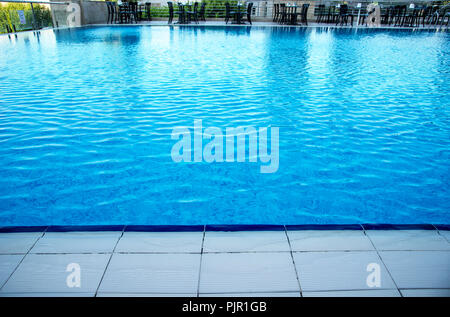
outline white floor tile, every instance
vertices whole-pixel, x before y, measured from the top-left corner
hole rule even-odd
[[[402,295],[405,297],[450,297],[450,288],[448,289],[409,289],[401,290]]]
[[[99,293],[98,292],[97,297],[197,297],[196,293],[179,294],[163,293]]]
[[[28,232],[26,233],[0,233],[0,253],[27,253],[40,236],[42,236],[42,232]]]
[[[1,292],[10,293],[39,293],[43,292],[52,293],[63,293],[70,292],[88,293],[95,292],[100,281],[110,256],[106,254],[98,254],[94,255],[88,254],[74,254],[42,255],[28,254],[9,280],[1,290]],[[68,287],[66,280],[71,273],[66,271],[67,266],[72,263],[77,263],[80,267],[80,287]]]
[[[262,292],[264,293],[215,293],[209,294],[207,293],[203,294],[199,294],[199,297],[231,297],[229,298],[236,297],[266,297],[270,298],[271,297],[300,297],[300,292],[282,292],[268,293]]]
[[[117,245],[116,252],[166,252],[168,253],[173,252],[200,253],[203,239],[203,232],[125,232]]]
[[[7,280],[11,274],[17,266],[23,257],[23,255],[0,255],[0,289],[2,286]]]
[[[450,251],[383,251],[379,253],[396,283],[399,288],[450,288]]]
[[[295,271],[290,253],[239,253],[217,254],[203,254],[202,263],[200,285],[200,293],[238,293],[261,292],[299,292],[299,286],[296,277]]]
[[[378,250],[450,250],[450,244],[440,235],[434,230],[368,230],[366,232]]]
[[[439,234],[442,236],[446,239],[449,244],[450,242],[450,231],[448,230],[441,230],[440,229]]]
[[[302,289],[304,291],[341,290],[364,290],[377,289],[376,287],[372,288],[367,285],[367,278],[372,271],[367,271],[368,265],[372,263],[378,264],[380,269],[380,279],[381,283],[380,288],[385,289],[397,289],[389,275],[375,251],[368,251],[366,252],[306,252],[294,253],[294,258]]]
[[[109,265],[99,290],[99,292],[132,293],[173,293],[178,294],[197,293],[198,280],[200,260],[200,254],[114,254]]]
[[[290,240],[291,246],[293,251],[345,251],[374,250],[373,245],[362,230],[301,230],[297,231],[288,231],[288,235]]]
[[[367,290],[345,291],[334,291],[312,292],[303,292],[303,297],[400,297],[399,291],[394,289],[392,290]]]
[[[29,253],[103,253],[112,252],[122,232],[47,232],[36,244]]]
[[[205,235],[204,252],[233,252],[266,251],[290,251],[290,250],[285,231],[257,231],[251,232],[245,231],[239,232],[219,232],[213,231],[209,232],[207,231]]]

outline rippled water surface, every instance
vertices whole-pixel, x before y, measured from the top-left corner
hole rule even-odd
[[[246,27],[200,27],[190,28],[148,27],[98,27],[42,32],[39,38],[31,33],[20,34],[17,39],[0,36],[0,225],[87,224],[130,224],[279,223],[283,224],[384,222],[391,223],[449,223],[450,198],[450,33],[375,30],[371,31]],[[271,174],[260,174],[259,163],[174,163],[171,158],[171,130],[177,126],[192,126],[195,119],[203,119],[203,127],[279,127],[280,159],[278,172]]]

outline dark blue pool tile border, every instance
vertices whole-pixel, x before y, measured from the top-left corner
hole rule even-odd
[[[129,225],[125,227],[125,232],[200,232],[204,231],[204,225]]]
[[[433,225],[429,224],[362,224],[365,230],[436,230],[436,229]]]
[[[110,231],[123,231],[123,230],[125,226],[123,225],[72,225],[68,226],[50,226],[47,228],[47,232],[68,232],[83,231],[87,232]]]
[[[232,232],[241,231],[284,231],[286,229],[291,231],[298,230],[392,230],[450,230],[450,224],[438,224],[434,225],[428,224],[319,224],[297,225],[263,225],[258,225],[93,225],[61,226],[8,226],[0,227],[0,233],[25,232],[69,232],[84,231],[88,232],[109,231],[142,232],[193,232],[214,231]]]
[[[450,225],[442,224],[436,224],[435,226],[438,230],[445,231],[449,231],[450,229]]]
[[[227,232],[246,231],[284,231],[285,229],[284,225],[206,225],[206,231],[223,231]]]
[[[17,233],[24,232],[24,233],[29,232],[42,232],[46,230],[47,228],[47,226],[6,226],[4,227],[0,227],[0,233],[13,233],[13,232]]]
[[[309,225],[286,225],[286,229],[289,230],[293,231],[298,230],[363,230],[362,226],[359,224],[311,224]]]

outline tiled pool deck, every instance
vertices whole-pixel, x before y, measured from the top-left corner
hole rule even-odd
[[[174,232],[171,227],[121,227],[91,228],[87,231],[83,228],[48,227],[32,228],[38,232],[22,232],[29,229],[0,229],[0,296],[232,296],[396,296],[450,296],[450,233],[448,226],[415,226],[398,228],[386,226],[353,225],[341,227],[288,226],[240,227],[201,226],[179,227]],[[70,263],[77,263],[80,267],[81,287],[68,288],[66,280],[70,273],[65,270]],[[379,264],[381,285],[370,288],[366,281],[369,274],[366,267],[371,263]]]

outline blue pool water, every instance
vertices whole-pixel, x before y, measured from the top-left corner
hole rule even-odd
[[[30,32],[17,37],[0,36],[0,225],[161,224],[256,224],[350,223],[373,222],[396,223],[450,223],[450,33],[421,31],[308,29],[256,27],[98,27],[42,32],[38,38]],[[271,174],[260,173],[260,162],[174,163],[170,151],[176,141],[171,139],[172,129],[178,126],[192,126],[195,119],[201,119],[204,127],[279,127],[279,170]]]

